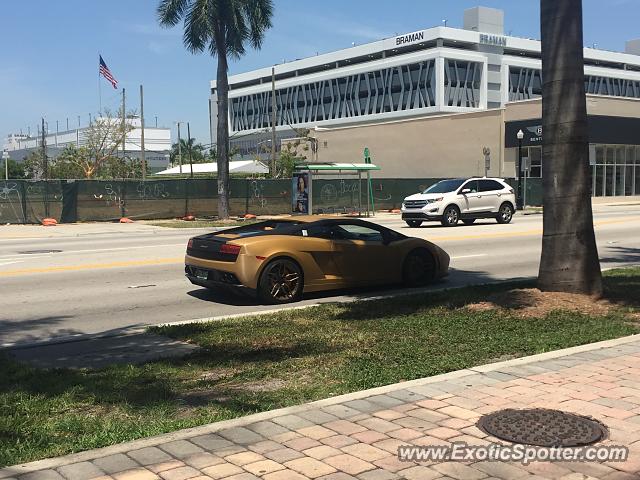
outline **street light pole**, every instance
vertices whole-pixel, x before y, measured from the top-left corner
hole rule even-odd
[[[522,141],[524,137],[524,133],[521,129],[517,132],[518,146],[518,152],[517,175],[517,184],[516,207],[517,210],[523,210],[522,185],[521,179],[522,169]]]

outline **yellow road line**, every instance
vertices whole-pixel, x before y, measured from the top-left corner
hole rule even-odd
[[[184,262],[184,257],[178,257],[174,258],[165,258],[149,260],[140,260],[106,263],[86,264],[63,266],[57,266],[14,270],[0,271],[0,277],[5,276],[15,276],[39,273],[45,273],[115,268],[121,267],[140,266],[158,265],[180,263]],[[440,237],[435,236],[428,239],[435,242],[442,241],[453,241],[475,239],[505,238],[538,235],[542,235],[542,229],[534,229],[524,231],[505,233],[490,233],[471,235]],[[625,223],[636,220],[640,220],[640,217],[631,217],[629,218],[614,220],[606,220],[594,222],[594,226]]]
[[[184,257],[178,257],[174,258],[165,258],[149,260],[130,261],[126,261],[106,263],[86,264],[63,266],[57,266],[37,268],[24,269],[4,271],[0,272],[0,276],[15,276],[27,274],[74,271],[98,269],[103,269],[134,266],[157,265],[180,263],[184,262]]]

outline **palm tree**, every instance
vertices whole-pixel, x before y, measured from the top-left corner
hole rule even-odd
[[[218,211],[220,218],[229,218],[229,165],[228,94],[228,57],[237,59],[244,55],[247,44],[257,49],[261,47],[266,30],[270,28],[273,9],[272,0],[161,0],[157,10],[159,22],[164,27],[175,27],[183,18],[184,22],[183,42],[186,48],[193,53],[199,53],[207,49],[211,55],[218,58],[217,73],[218,114],[217,123]]]
[[[543,198],[544,210],[542,252],[538,281],[539,288],[544,291],[558,291],[588,294],[598,296],[602,294],[602,279],[593,225],[593,219],[589,185],[590,181],[587,120],[584,74],[582,8],[582,0],[541,0],[541,30],[543,93],[542,100],[543,132]]]
[[[202,163],[207,161],[205,154],[205,147],[200,143],[195,143],[196,138],[187,139],[180,139],[180,148],[178,148],[178,142],[174,143],[172,146],[170,154],[170,158],[172,165],[178,159],[178,155],[182,155],[183,162],[188,163],[191,161],[193,163]]]

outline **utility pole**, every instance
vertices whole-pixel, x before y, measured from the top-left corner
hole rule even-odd
[[[46,152],[45,121],[43,117],[41,120],[41,144],[43,164],[44,176],[45,181],[44,190],[45,216],[47,219],[50,215],[49,212],[48,191],[48,187],[49,167]]]
[[[179,169],[179,173],[182,174],[182,166],[181,147],[180,127],[181,122],[177,122],[177,126],[178,144],[178,149]]]
[[[145,133],[144,110],[143,90],[143,86],[141,83],[140,88],[140,105],[141,127],[141,157],[142,177],[143,181],[146,180],[146,167],[145,144]]]
[[[3,160],[4,158],[5,168],[5,180],[7,180],[8,182],[9,176],[8,168],[9,154],[7,150],[4,150],[2,156]]]
[[[189,153],[190,173],[190,177],[193,178],[193,173],[192,152],[192,148],[190,132],[190,124],[191,123],[187,122],[188,137],[188,141],[187,145],[189,150],[188,155]]]
[[[45,121],[42,117],[41,134],[41,147],[43,164],[43,168],[44,172],[43,172],[45,180],[49,179],[48,178],[48,160],[46,154],[46,148],[45,125]]]
[[[123,88],[122,91],[122,115],[121,113],[122,119],[122,153],[123,163],[125,159],[126,130],[126,117],[125,110],[126,106],[125,99],[125,88]]]
[[[275,66],[272,66],[272,117],[271,121],[272,125],[271,164],[271,173],[272,177],[275,177],[276,171],[276,107],[276,101],[275,78]]]

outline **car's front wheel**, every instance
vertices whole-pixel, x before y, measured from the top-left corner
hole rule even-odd
[[[457,225],[460,218],[460,211],[456,205],[450,205],[444,210],[443,215],[441,222],[443,226],[453,227]]]
[[[501,224],[506,224],[510,223],[513,217],[514,212],[513,208],[510,204],[505,202],[500,206],[498,214],[496,218],[497,222]]]
[[[416,228],[421,226],[422,222],[423,221],[417,220],[406,220],[406,222],[409,227]]]
[[[408,254],[405,259],[402,272],[404,284],[411,287],[424,285],[430,282],[435,278],[436,264],[433,256],[427,249],[415,249]]]
[[[298,263],[288,258],[277,258],[268,263],[262,272],[258,285],[258,294],[260,299],[266,303],[275,304],[280,304],[292,302],[300,300],[302,296],[304,286],[303,273],[301,268]]]

